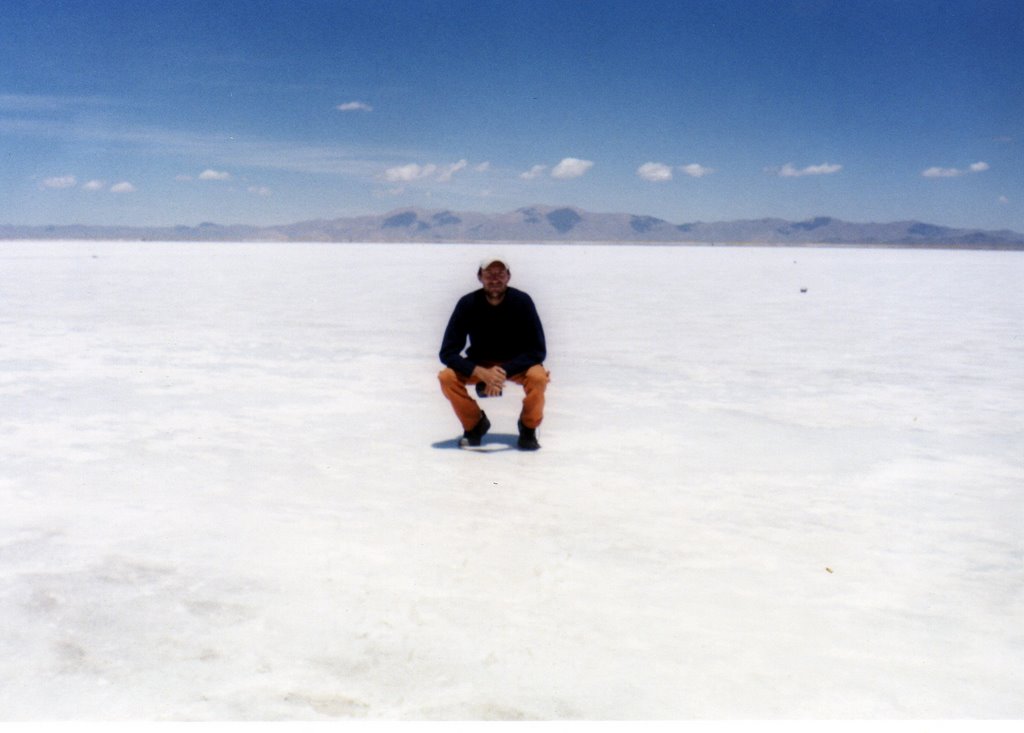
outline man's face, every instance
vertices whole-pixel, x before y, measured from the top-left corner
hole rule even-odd
[[[510,278],[510,274],[504,265],[498,263],[494,263],[480,273],[479,278],[489,299],[498,299],[502,298],[507,290]]]

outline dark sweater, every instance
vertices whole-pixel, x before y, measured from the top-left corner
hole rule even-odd
[[[525,292],[509,287],[502,302],[497,305],[490,305],[482,288],[460,298],[445,330],[439,355],[444,364],[464,376],[470,376],[475,366],[487,366],[500,365],[509,377],[522,373],[535,364],[541,364],[546,356],[546,346],[543,328],[532,299]],[[467,356],[461,356],[464,348]],[[466,349],[467,337],[470,345]]]

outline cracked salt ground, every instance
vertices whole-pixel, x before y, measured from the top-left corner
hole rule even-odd
[[[770,718],[1020,718],[1024,667],[1021,437],[1024,433],[1023,257],[1016,253],[807,249],[780,249],[523,245],[514,247],[513,282],[532,294],[545,320],[553,379],[539,453],[470,454],[444,448],[461,432],[438,389],[436,347],[455,297],[475,286],[476,246],[175,244],[0,242],[0,440],[0,718],[10,720],[187,720]],[[518,398],[512,391],[487,406],[496,434],[514,434]]]

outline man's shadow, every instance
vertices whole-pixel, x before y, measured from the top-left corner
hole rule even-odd
[[[480,446],[474,447],[460,447],[459,442],[459,437],[433,443],[431,447],[435,449],[444,450],[454,449],[485,453],[509,450],[514,450],[518,448],[518,434],[502,433],[487,433],[483,438]]]

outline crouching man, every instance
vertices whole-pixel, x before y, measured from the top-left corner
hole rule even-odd
[[[450,402],[464,430],[459,446],[479,446],[490,425],[486,415],[467,390],[467,385],[475,385],[479,397],[500,396],[508,381],[522,386],[525,391],[518,427],[519,432],[518,447],[522,450],[536,450],[540,448],[535,432],[542,421],[549,374],[543,365],[546,354],[545,338],[541,322],[532,299],[525,292],[509,287],[510,270],[502,259],[488,259],[481,263],[477,275],[482,287],[459,299],[445,329],[439,356],[446,367],[439,374],[442,392]]]

